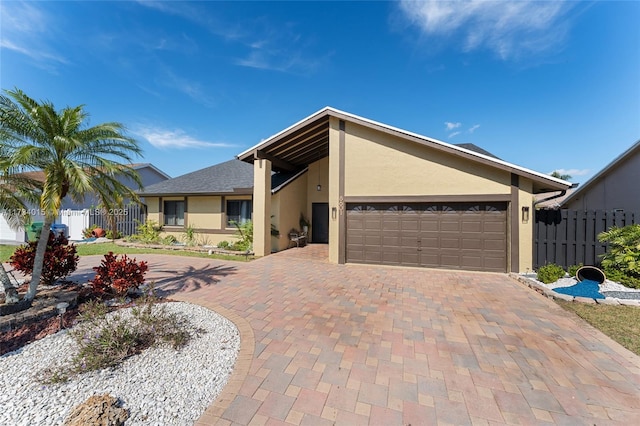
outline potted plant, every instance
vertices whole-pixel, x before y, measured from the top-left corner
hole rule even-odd
[[[300,228],[304,233],[308,233],[309,228],[310,224],[309,220],[305,217],[303,213],[301,213],[300,216],[299,222]]]

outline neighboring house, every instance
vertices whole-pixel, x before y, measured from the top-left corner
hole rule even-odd
[[[298,228],[300,212],[311,220],[310,242],[329,243],[329,261],[336,263],[366,263],[507,272],[520,272],[532,268],[533,226],[533,194],[565,190],[571,183],[509,163],[489,155],[446,143],[328,107],[315,113],[238,155],[238,159],[253,165],[254,175],[252,204],[254,227],[254,250],[257,256],[267,256],[274,248],[281,249],[288,245],[287,234],[290,228]],[[185,207],[189,215],[224,206],[220,199],[211,199],[209,208],[203,202]],[[291,173],[294,177],[283,186],[273,186],[273,171]],[[281,231],[281,239],[271,239],[270,230],[272,224]],[[246,190],[245,199],[251,199],[251,191]]]
[[[640,166],[640,140],[615,159],[594,176],[567,197],[561,204],[561,208],[584,211],[591,210],[640,212]]]
[[[99,204],[99,200],[92,194],[87,194],[83,203],[76,203],[67,196],[63,201],[59,217],[55,222],[67,225],[69,229],[69,238],[73,240],[78,240],[83,238],[81,231],[89,226],[89,218],[88,209],[96,208]],[[130,166],[138,172],[144,186],[151,185],[171,178],[171,177],[150,163],[137,163]],[[12,229],[7,222],[4,215],[0,214],[0,241],[21,242],[27,241],[24,229]],[[43,221],[43,217],[36,206],[28,206],[33,222]],[[44,173],[40,171],[26,172],[24,174],[36,180],[44,181]],[[121,180],[122,183],[133,189],[138,189],[134,182],[127,180]]]

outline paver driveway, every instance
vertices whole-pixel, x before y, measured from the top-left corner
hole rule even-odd
[[[373,424],[377,425],[482,424],[640,424],[640,359],[549,300],[504,275],[352,265],[328,264],[326,246],[313,245],[290,250],[245,264],[166,256],[137,256],[150,259],[151,278],[177,298],[214,308],[237,323],[242,333],[242,349],[235,373],[222,394],[201,418],[199,424]]]

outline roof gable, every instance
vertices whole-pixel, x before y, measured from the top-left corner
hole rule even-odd
[[[329,107],[326,107],[300,121],[239,154],[236,158],[251,163],[256,158],[265,158],[271,160],[275,169],[295,170],[328,155],[328,136],[329,118],[333,117],[397,136],[416,143],[466,158],[468,160],[484,164],[516,174],[532,180],[535,193],[563,190],[570,187],[571,183],[501,160],[487,152],[479,152],[470,146],[466,147],[454,145],[378,122]]]
[[[572,192],[562,203],[563,206],[585,193],[599,181],[605,177],[634,155],[640,155],[640,140],[637,140],[632,146],[617,157],[596,174],[579,187],[576,191]]]

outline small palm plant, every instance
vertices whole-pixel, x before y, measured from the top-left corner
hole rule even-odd
[[[640,288],[640,224],[634,224],[623,227],[611,227],[609,230],[598,235],[599,242],[607,242],[609,246],[607,251],[602,257],[602,266],[609,278],[619,282],[630,287]]]
[[[69,197],[80,203],[87,194],[95,194],[106,209],[113,208],[122,197],[137,201],[138,197],[133,190],[121,183],[121,179],[134,182],[141,188],[141,181],[137,172],[127,164],[132,162],[133,157],[141,154],[141,150],[135,140],[125,136],[123,124],[113,122],[105,123],[91,127],[87,126],[89,115],[84,110],[84,106],[66,107],[58,111],[50,101],[37,102],[18,89],[5,91],[5,95],[0,96],[0,122],[1,170],[4,176],[14,177],[24,171],[42,171],[44,175],[38,206],[44,216],[43,230],[48,230],[58,214],[64,197]],[[42,232],[37,246],[32,277],[25,299],[34,299],[41,276],[48,237],[48,232]]]

